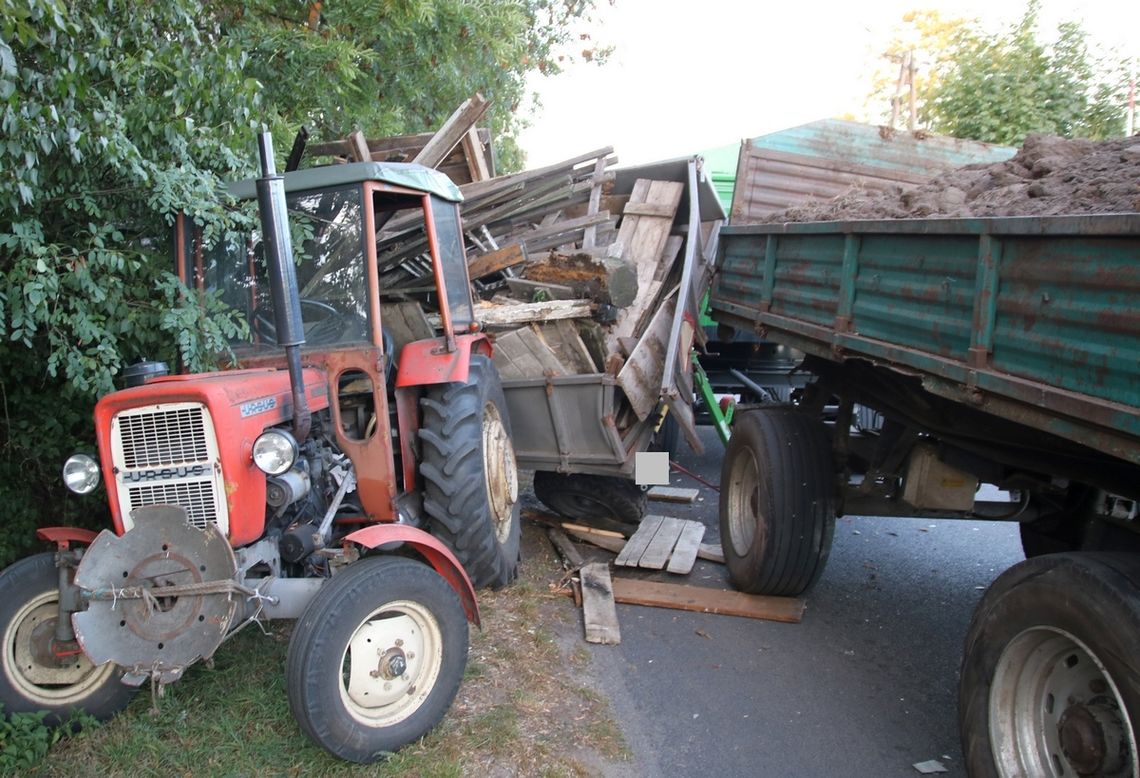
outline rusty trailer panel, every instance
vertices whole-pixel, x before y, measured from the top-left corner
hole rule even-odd
[[[893,131],[883,127],[835,119],[826,119],[790,128],[744,141],[741,145],[737,164],[731,211],[731,222],[738,225],[764,222],[772,214],[812,200],[828,200],[856,188],[866,191],[881,191],[921,184],[939,174],[970,164],[999,162],[1013,157],[1016,148],[934,135],[924,132]]]
[[[1116,215],[840,222],[728,227],[721,232],[718,268],[710,299],[711,314],[720,322],[760,332],[771,339],[833,361],[863,359],[921,377],[928,390],[1135,463],[1140,461],[1140,296],[1140,214]]]

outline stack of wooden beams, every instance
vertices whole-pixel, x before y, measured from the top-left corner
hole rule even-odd
[[[494,177],[486,135],[475,127],[488,103],[477,95],[464,102],[436,134],[367,140],[358,132],[341,141],[307,147],[307,154],[333,156],[339,161],[386,160],[413,161],[442,170],[458,184],[464,199],[461,210],[470,278],[478,297],[476,319],[496,334],[496,361],[504,380],[608,372],[619,377],[641,419],[657,405],[662,357],[673,311],[670,295],[680,281],[683,238],[673,230],[685,187],[679,182],[638,179],[629,193],[614,194],[613,148],[599,148],[550,166]],[[395,217],[382,227],[377,248],[386,325],[393,310],[407,320],[410,307],[433,298],[434,284],[423,219],[413,214]],[[439,319],[430,315],[411,330],[423,336]],[[645,377],[646,366],[655,366],[657,375]]]

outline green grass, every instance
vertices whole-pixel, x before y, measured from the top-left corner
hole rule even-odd
[[[581,648],[564,655],[555,637],[559,629],[576,629],[578,616],[570,600],[550,590],[562,575],[544,538],[536,542],[536,531],[529,527],[519,582],[499,592],[479,592],[483,630],[473,629],[469,661],[456,701],[438,728],[385,761],[367,767],[341,762],[310,742],[293,722],[286,697],[284,669],[291,623],[276,624],[265,634],[250,626],[219,648],[211,664],[197,664],[156,699],[145,685],[125,711],[110,721],[48,744],[47,756],[33,755],[34,769],[21,762],[19,775],[72,776],[423,776],[427,778],[455,778],[495,773],[577,778],[593,774],[580,760],[625,759],[629,756],[604,699],[575,681],[589,655]]]

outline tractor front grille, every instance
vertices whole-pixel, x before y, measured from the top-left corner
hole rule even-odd
[[[125,467],[132,469],[208,461],[208,450],[206,440],[204,415],[206,409],[202,406],[166,408],[152,412],[132,414],[125,413],[118,416],[120,436]]]
[[[112,421],[111,446],[120,510],[125,529],[133,527],[132,510],[141,507],[155,505],[174,505],[184,509],[193,525],[202,528],[213,522],[228,535],[228,514],[217,442],[208,408],[200,403],[169,403],[119,412]]]

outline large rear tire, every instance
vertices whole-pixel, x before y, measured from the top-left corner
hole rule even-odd
[[[821,422],[791,408],[764,408],[737,414],[722,467],[719,523],[722,547],[732,583],[743,592],[793,597],[807,591],[821,576],[831,547],[835,522],[835,490],[830,440]]]
[[[521,531],[517,467],[511,437],[511,428],[500,378],[490,359],[473,355],[467,382],[430,387],[422,401],[423,421],[419,436],[422,446],[421,472],[425,485],[424,508],[429,518],[429,531],[447,544],[462,563],[475,586],[498,588],[510,583],[517,574]]]
[[[1140,770],[1136,725],[1140,722],[1140,681],[1135,668],[1135,653],[1140,634],[1140,558],[1131,554],[1072,553],[1041,556],[1012,566],[993,583],[976,608],[967,636],[959,686],[959,725],[968,773],[975,777],[1136,776]]]
[[[57,725],[66,720],[74,710],[80,710],[98,719],[107,719],[124,708],[131,699],[134,689],[121,683],[122,669],[113,664],[93,665],[83,654],[58,651],[54,643],[55,627],[58,621],[59,579],[53,553],[42,553],[18,561],[0,573],[0,700],[4,713],[47,711],[46,723]]]
[[[546,471],[535,471],[533,489],[537,498],[551,510],[575,522],[601,529],[618,532],[628,536],[633,534],[647,511],[648,498],[645,491],[634,482],[624,478],[577,473],[565,474]]]
[[[441,721],[455,697],[466,666],[469,639],[467,623],[458,595],[433,569],[417,561],[396,557],[369,557],[351,564],[322,587],[295,626],[287,655],[286,678],[290,708],[301,729],[316,743],[340,759],[361,763],[372,762],[423,736]]]

